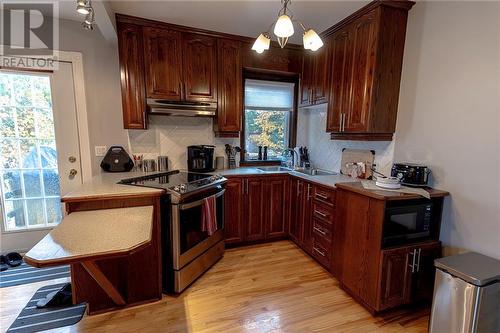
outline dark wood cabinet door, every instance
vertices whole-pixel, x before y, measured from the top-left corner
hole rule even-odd
[[[341,129],[341,114],[346,112],[349,101],[349,62],[349,29],[345,29],[338,32],[331,37],[331,50],[330,54],[331,58],[331,63],[329,72],[330,88],[327,118],[327,132],[339,132]]]
[[[328,101],[329,87],[330,82],[329,75],[329,62],[330,46],[327,40],[324,46],[318,50],[314,52],[313,90],[312,98],[313,104],[319,104],[324,103]]]
[[[292,178],[290,182],[290,202],[289,235],[296,244],[301,245],[302,241],[302,216],[303,204],[302,206],[303,198],[303,182],[296,178]]]
[[[123,117],[124,128],[129,129],[146,129],[147,125],[146,116],[146,103],[144,69],[142,28],[137,25],[118,22],[117,24],[119,51],[122,101]]]
[[[216,38],[206,36],[197,34],[185,33],[182,34],[183,48],[183,84],[184,96],[187,101],[202,101],[217,102],[217,42]]]
[[[414,278],[412,301],[418,302],[423,301],[428,302],[432,302],[435,274],[434,260],[441,257],[441,242],[435,242],[419,246],[417,250],[416,274]]]
[[[224,228],[225,240],[226,244],[240,243],[244,241],[244,233],[242,221],[244,200],[243,185],[243,180],[240,178],[232,178],[227,181],[225,194],[224,209],[225,224]]]
[[[382,251],[382,258],[380,296],[380,302],[379,310],[409,303],[411,298],[412,270],[413,248],[402,247],[404,248],[399,248]]]
[[[182,74],[181,43],[181,33],[175,30],[144,27],[145,53],[146,77],[146,84],[147,96],[150,98],[156,98],[174,101],[178,101],[183,99],[182,92]],[[128,52],[125,48],[123,52]]]
[[[265,191],[267,206],[265,209],[267,214],[266,223],[266,239],[275,239],[284,238],[287,234],[288,228],[287,224],[288,218],[288,176],[283,177],[277,177],[267,178],[265,182]]]
[[[245,240],[250,241],[262,240],[265,239],[265,200],[268,200],[264,196],[264,185],[265,181],[263,177],[248,177],[246,180],[246,206],[245,213],[246,221],[244,221],[245,225]]]
[[[314,64],[314,54],[311,52],[306,50],[303,55],[302,68],[300,80],[300,91],[299,106],[308,106],[312,105],[313,84]]]
[[[350,100],[346,115],[344,132],[351,133],[361,132],[360,133],[369,131],[369,120],[371,108],[371,98],[373,86],[374,74],[374,70],[376,59],[376,41],[377,43],[375,12],[370,12],[356,21],[352,26],[350,46],[351,57],[349,67],[350,73]]]
[[[301,216],[302,222],[302,246],[305,251],[311,253],[313,246],[313,236],[312,227],[313,229],[312,220],[312,184],[305,182],[303,182],[303,187],[304,191],[302,201],[302,212]]]
[[[216,130],[216,134],[227,137],[227,133],[234,133],[234,136],[238,136],[241,129],[242,97],[243,90],[242,87],[242,76],[241,53],[240,42],[235,40],[223,39],[219,39],[218,44],[218,59],[219,63],[218,76],[218,104]]]

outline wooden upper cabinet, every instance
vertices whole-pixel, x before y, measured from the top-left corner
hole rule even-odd
[[[376,44],[377,40],[375,32],[376,28],[375,13],[371,12],[355,22],[351,32],[351,55],[352,57],[349,65],[350,89],[349,93],[350,97],[349,105],[345,113],[345,121],[343,131],[348,132],[365,132],[369,131],[369,116],[373,85],[372,86],[376,55]]]
[[[314,64],[314,55],[310,52],[306,50],[304,52],[300,82],[300,89],[299,106],[303,107],[312,105],[313,86]]]
[[[129,129],[145,129],[147,125],[146,116],[145,82],[144,73],[143,48],[142,30],[141,26],[119,22],[117,24],[119,51],[122,103],[124,128]]]
[[[185,101],[198,101],[217,102],[217,39],[215,38],[198,34],[186,33],[182,33],[183,51],[182,55],[183,63],[183,89]]]
[[[331,139],[352,140],[391,140],[395,131],[404,46],[408,11],[414,3],[410,1],[386,2],[379,1],[371,3],[354,14],[326,31],[324,35],[331,36],[326,40],[331,40],[329,76],[330,80],[327,131],[331,132]]]
[[[145,52],[146,82],[147,97],[175,101],[179,101],[183,99],[182,88],[182,69],[181,46],[181,33],[175,30],[146,27],[144,29]]]
[[[336,33],[330,38],[331,44],[330,61],[331,65],[330,70],[331,75],[330,80],[331,80],[327,118],[327,132],[340,132],[342,125],[343,118],[342,114],[347,108],[350,96],[348,87],[349,77],[349,51],[348,47],[350,30],[346,29]]]
[[[218,44],[218,103],[217,118],[214,122],[214,128],[216,135],[227,137],[238,137],[241,129],[242,97],[243,92],[242,83],[242,75],[241,52],[240,42],[235,40],[225,39],[219,39]]]
[[[327,40],[322,48],[314,52],[314,57],[313,91],[312,100],[314,104],[319,104],[324,103],[328,101],[329,87],[329,82],[330,82],[328,74],[329,70],[329,56],[330,52],[329,48],[330,46]]]

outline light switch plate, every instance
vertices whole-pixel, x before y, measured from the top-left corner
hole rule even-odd
[[[101,157],[105,156],[107,149],[107,147],[105,146],[95,146],[95,156],[97,157]]]

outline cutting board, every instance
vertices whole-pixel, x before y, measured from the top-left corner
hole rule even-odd
[[[365,176],[366,179],[370,178],[372,175],[371,167],[372,168],[374,162],[375,152],[374,150],[368,150],[352,149],[344,148],[343,150],[342,148],[341,168],[340,167],[341,174],[347,175],[349,174],[346,169],[346,165],[349,163],[356,163],[361,162],[365,163],[366,167],[366,171]]]

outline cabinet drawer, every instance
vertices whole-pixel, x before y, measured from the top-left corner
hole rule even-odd
[[[330,205],[334,205],[335,203],[335,191],[327,188],[316,185],[314,185],[313,188],[313,198],[316,200],[326,203]]]
[[[331,244],[333,234],[332,233],[332,225],[323,222],[317,219],[313,219],[313,234],[318,237],[323,239],[326,243]]]
[[[331,256],[330,245],[322,239],[322,237],[315,234],[314,233],[313,238],[312,254],[315,259],[316,259],[323,265],[326,267],[329,267],[330,261]]]
[[[334,211],[333,207],[330,206],[320,202],[314,201],[312,205],[312,217],[320,219],[330,224],[333,223]]]

